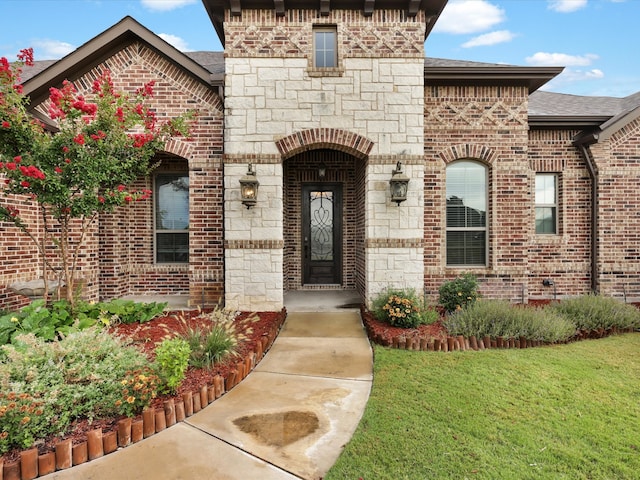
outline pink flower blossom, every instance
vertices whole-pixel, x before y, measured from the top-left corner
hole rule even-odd
[[[25,65],[29,66],[33,66],[33,48],[28,48],[24,49],[21,49],[19,54],[17,56],[19,60],[25,63]]]

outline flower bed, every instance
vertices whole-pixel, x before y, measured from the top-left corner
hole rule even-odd
[[[84,463],[146,438],[175,424],[196,413],[237,385],[258,363],[273,343],[286,317],[286,309],[279,312],[257,312],[258,320],[252,323],[252,333],[240,347],[239,355],[208,370],[189,368],[184,379],[174,395],[167,394],[156,397],[148,408],[134,418],[113,418],[98,420],[90,423],[84,419],[75,423],[65,436],[44,439],[36,443],[36,447],[23,451],[12,450],[0,458],[0,480],[30,479]],[[110,328],[111,333],[128,337],[144,352],[152,358],[157,341],[176,335],[185,325],[185,321],[191,326],[195,326],[198,311],[176,315],[168,314],[143,324],[121,324]],[[249,315],[243,312],[239,319]]]
[[[362,305],[361,314],[364,326],[369,338],[373,343],[387,347],[410,350],[451,352],[452,351],[481,350],[494,348],[528,348],[551,344],[553,343],[527,339],[523,337],[489,337],[477,338],[473,336],[467,337],[461,335],[451,336],[440,321],[427,325],[421,325],[416,328],[398,328],[377,320],[371,312]],[[634,328],[626,328],[622,329],[615,327],[611,328],[600,328],[591,330],[583,329],[577,330],[575,334],[565,341],[558,343],[567,343],[580,340],[601,338],[616,334],[633,332]],[[534,306],[538,307],[551,302],[537,302]],[[640,308],[640,304],[635,306]]]

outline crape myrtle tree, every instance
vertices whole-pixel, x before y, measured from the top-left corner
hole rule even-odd
[[[47,272],[54,272],[59,285],[66,284],[66,300],[74,306],[75,275],[87,234],[102,212],[113,212],[117,207],[149,198],[151,191],[131,191],[127,186],[141,176],[148,175],[152,167],[152,158],[172,136],[187,136],[190,114],[160,122],[153,111],[146,103],[153,94],[154,82],[147,83],[133,94],[116,92],[109,72],[105,71],[93,82],[92,94],[87,98],[80,94],[71,82],[65,81],[60,88],[50,88],[48,115],[56,126],[49,129],[27,111],[28,99],[23,93],[20,77],[23,65],[33,65],[32,48],[20,51],[17,62],[11,63],[4,57],[0,58],[0,182],[0,195],[5,197],[0,207],[0,222],[11,223],[34,242],[42,259],[46,298],[48,291]],[[12,201],[25,196],[33,201],[38,210],[38,224],[27,224]]]

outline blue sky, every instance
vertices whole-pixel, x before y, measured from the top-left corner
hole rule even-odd
[[[636,25],[640,17],[640,0],[450,0],[425,45],[427,56],[433,57],[525,66],[549,65],[566,67],[564,73],[543,88],[551,91],[581,95],[625,96],[640,91],[640,54],[637,49]],[[0,0],[0,16],[3,26],[0,32],[0,55],[13,60],[19,49],[32,46],[37,60],[59,58],[86,42],[128,15],[183,51],[221,50],[221,45],[200,0]]]

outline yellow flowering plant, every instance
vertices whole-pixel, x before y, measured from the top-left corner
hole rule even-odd
[[[400,327],[409,328],[417,326],[419,323],[419,310],[412,299],[394,294],[393,294],[388,297],[387,303],[383,306],[383,310],[386,312],[387,320],[391,325]]]
[[[30,394],[13,392],[5,393],[0,392],[0,456],[13,448],[28,448],[45,432],[50,420],[44,413],[44,402],[39,398]]]
[[[437,313],[433,308],[428,308],[422,298],[412,289],[398,289],[388,288],[380,293],[372,299],[371,310],[374,316],[379,320],[388,323],[394,327],[405,328],[415,328],[422,324],[429,324],[434,322],[439,318]]]
[[[115,403],[119,413],[128,417],[133,417],[142,411],[145,407],[149,406],[151,401],[157,396],[160,379],[151,368],[142,368],[128,372],[120,383],[122,387],[121,396]]]

